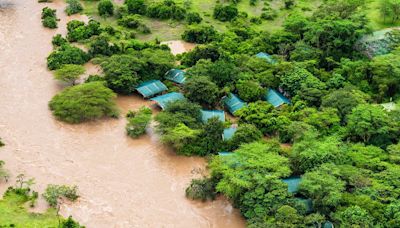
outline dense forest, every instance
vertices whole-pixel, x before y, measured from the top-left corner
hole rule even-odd
[[[116,4],[108,0],[82,2],[69,0],[68,14],[83,11],[95,18],[87,23],[73,20],[67,24],[67,36],[56,35],[53,39],[54,50],[47,58],[48,69],[55,70],[55,78],[73,85],[54,97],[48,105],[58,119],[72,123],[77,123],[102,117],[118,117],[118,111],[113,101],[115,94],[132,95],[143,82],[151,80],[162,80],[170,91],[182,93],[185,98],[169,103],[154,117],[162,142],[172,147],[179,155],[208,157],[210,175],[192,181],[186,192],[189,199],[212,200],[219,194],[226,196],[247,220],[250,227],[400,227],[400,145],[398,139],[400,135],[398,100],[400,93],[400,32],[394,28],[385,30],[379,39],[375,30],[398,24],[400,3],[396,0],[378,1],[354,0],[299,1],[294,0],[268,1],[255,0],[209,1],[173,1],[127,0],[122,4]],[[166,37],[155,28],[155,22],[172,24],[171,32],[181,31],[179,38],[197,45],[192,51],[176,56],[172,55],[168,46],[159,43]],[[150,121],[149,109],[129,113],[128,135],[138,138]],[[79,66],[89,61],[101,65],[103,74],[89,76],[83,84],[74,85],[83,71]],[[164,77],[170,69],[182,69],[186,78],[185,83],[172,83]],[[43,25],[52,28],[57,27],[56,12],[46,7],[43,11]],[[236,97],[242,105],[239,110],[231,111],[225,101]],[[211,110],[232,112],[228,116],[204,117]],[[87,46],[87,51],[77,48],[76,41]],[[226,130],[234,128],[233,136],[225,137]],[[372,13],[371,4],[378,11]],[[380,20],[373,17],[377,13]]]

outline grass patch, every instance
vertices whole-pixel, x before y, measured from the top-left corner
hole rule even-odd
[[[28,212],[25,206],[26,198],[11,192],[7,193],[0,202],[0,227],[7,227],[13,224],[17,227],[31,228],[42,227],[58,227],[58,220],[55,209],[50,209],[45,213],[41,214]]]

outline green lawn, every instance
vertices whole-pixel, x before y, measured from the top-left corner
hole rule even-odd
[[[41,228],[58,227],[58,221],[56,213],[53,209],[49,209],[46,213],[42,214],[31,213],[26,210],[25,203],[26,203],[23,197],[15,194],[11,193],[4,197],[0,202],[0,227],[8,227],[14,223],[14,227],[21,228]]]

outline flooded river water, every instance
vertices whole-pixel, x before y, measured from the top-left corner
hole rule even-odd
[[[191,178],[198,176],[193,170],[204,168],[205,163],[203,159],[177,156],[159,143],[156,136],[151,133],[137,140],[132,140],[125,135],[125,118],[104,120],[78,125],[68,125],[54,119],[47,107],[48,102],[62,87],[53,78],[51,73],[46,68],[45,58],[52,49],[51,38],[57,33],[65,33],[65,25],[67,18],[62,11],[65,3],[57,1],[48,5],[58,9],[57,13],[61,20],[59,24],[60,28],[56,31],[43,28],[40,21],[40,11],[47,4],[40,4],[35,0],[0,0],[0,136],[7,145],[0,150],[0,160],[4,160],[13,177],[22,172],[36,179],[35,189],[42,192],[48,183],[78,185],[81,198],[75,203],[62,206],[63,216],[71,215],[89,228],[120,227],[244,227],[244,221],[225,199],[221,199],[207,203],[191,202],[184,197],[184,190]],[[117,101],[124,115],[128,109],[135,109],[149,104],[137,96],[119,97]],[[2,182],[0,191],[7,187]],[[40,200],[39,209],[45,203]]]

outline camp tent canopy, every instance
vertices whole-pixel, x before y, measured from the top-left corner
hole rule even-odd
[[[157,80],[150,80],[152,81],[147,81],[137,86],[136,89],[142,96],[146,98],[149,97],[153,96],[157,94],[165,91],[168,89],[161,81]]]
[[[218,155],[223,156],[231,155],[234,153],[230,152],[222,151],[223,152],[218,152]]]
[[[210,119],[214,117],[216,117],[222,122],[226,121],[225,120],[225,115],[224,111],[216,110],[201,110],[202,120],[203,123],[205,123]]]
[[[332,222],[328,221],[324,222],[326,223],[323,223],[323,228],[334,228],[334,226]]]
[[[256,53],[256,57],[263,59],[264,59],[269,63],[273,64],[276,63],[276,60],[270,55],[266,53],[262,52],[261,52],[257,54]]]
[[[178,100],[182,100],[186,98],[183,95],[183,94],[175,92],[172,92],[170,93],[155,97],[149,100],[151,100],[157,102],[158,105],[163,109],[165,109],[169,102],[173,102]]]
[[[229,128],[224,129],[223,134],[223,140],[227,140],[231,139],[237,130],[237,128],[232,126]]]
[[[282,181],[288,185],[288,192],[293,193],[297,192],[299,189],[299,185],[301,181],[301,177],[290,177],[288,178],[282,179]]]
[[[246,106],[247,104],[243,101],[237,96],[234,94],[230,93],[229,95],[223,98],[223,102],[225,106],[226,106],[230,113],[234,114],[237,111],[242,108]]]
[[[184,83],[186,79],[185,72],[181,70],[177,69],[171,69],[165,74],[165,78],[168,80],[172,81],[179,84],[183,84]]]
[[[290,100],[277,91],[273,89],[268,89],[267,92],[264,97],[265,100],[270,103],[276,108],[284,104],[290,104]]]

